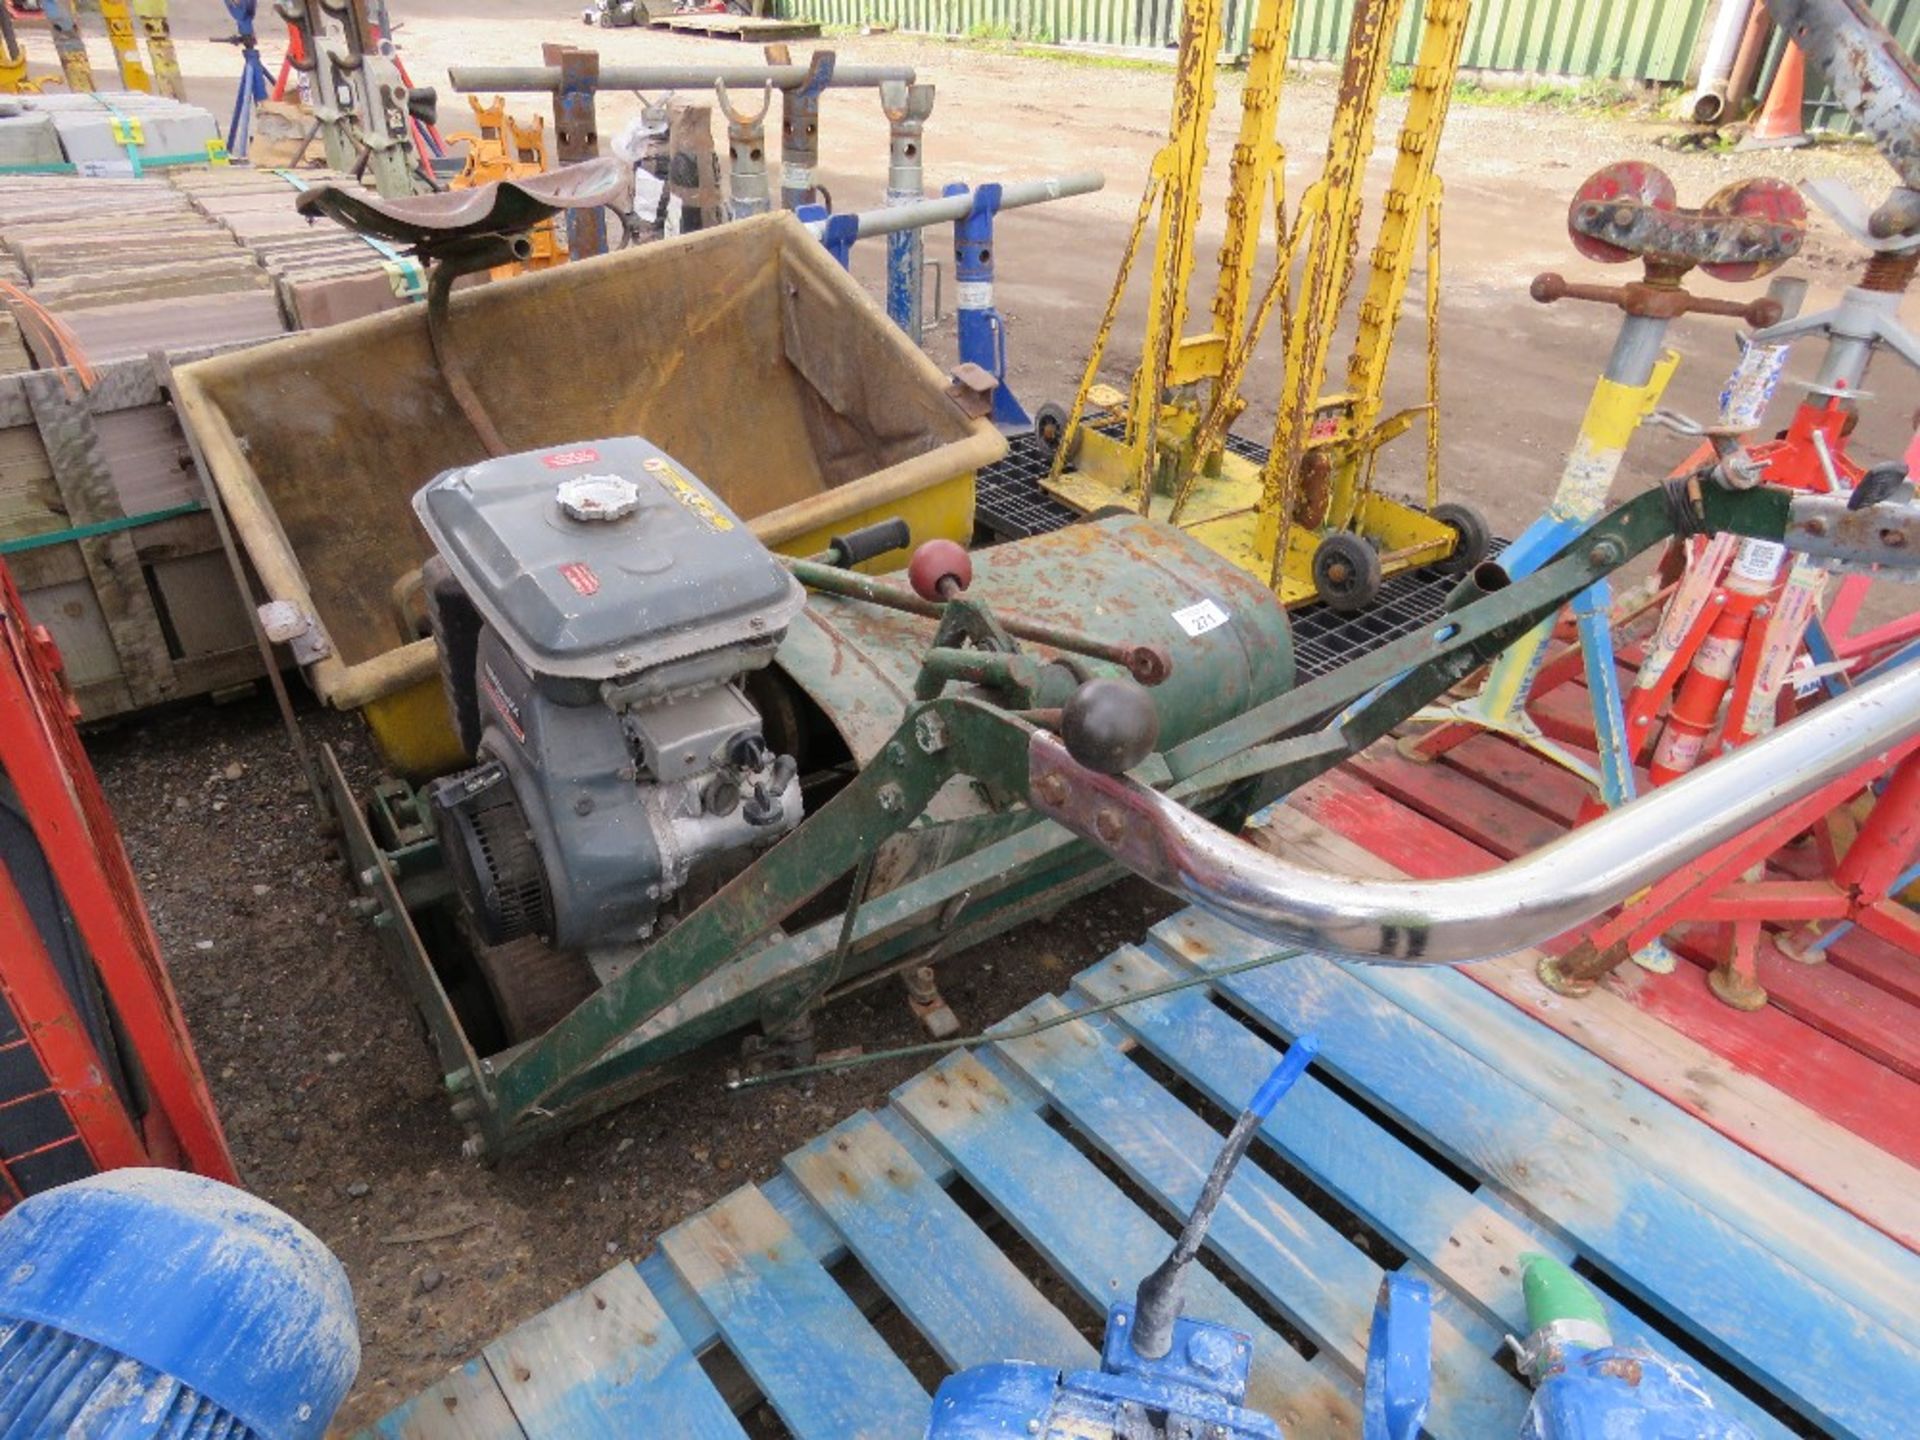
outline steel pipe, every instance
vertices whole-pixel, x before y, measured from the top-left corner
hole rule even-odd
[[[1723,117],[1727,107],[1729,82],[1740,43],[1756,0],[1720,0],[1710,34],[1695,92],[1688,101],[1688,111],[1694,123],[1711,124]]]
[[[638,66],[602,65],[596,87],[599,91],[711,90],[718,81],[738,90],[769,86],[782,91],[799,89],[808,79],[811,67],[801,64],[766,66]],[[560,69],[556,66],[455,66],[449,70],[449,86],[459,93],[551,94],[560,88]],[[827,84],[829,88],[874,88],[891,81],[913,84],[916,74],[912,66],[836,65]]]
[[[1266,940],[1359,961],[1431,966],[1483,959],[1540,944],[1601,913],[1878,755],[1920,735],[1920,664],[1907,664],[1511,863],[1480,874],[1438,881],[1368,879],[1332,873],[1286,861],[1220,829],[1171,798],[1125,778],[1102,776],[1075,764],[1058,737],[1039,731],[1030,743],[1030,793],[1037,809],[1121,859],[1143,877]]]
[[[824,238],[830,225],[855,221],[858,227],[852,239],[861,239],[961,220],[971,214],[975,205],[971,191],[951,196],[909,202],[880,209],[803,222],[811,232]],[[1104,175],[1096,170],[1040,180],[1009,182],[1001,187],[1000,211],[1096,192],[1104,188]]]
[[[1778,27],[1800,45],[1811,68],[1825,79],[1840,103],[1872,137],[1905,186],[1920,191],[1920,70],[1869,8],[1867,0],[1768,0],[1768,7]]]

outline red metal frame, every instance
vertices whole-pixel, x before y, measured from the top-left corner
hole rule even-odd
[[[1665,879],[1588,932],[1585,942],[1601,954],[1644,946],[1681,922],[1732,923],[1733,946],[1711,976],[1716,994],[1742,1008],[1755,1008],[1767,999],[1757,975],[1759,942],[1766,923],[1849,921],[1908,950],[1920,950],[1920,920],[1893,896],[1892,887],[1920,849],[1920,740],[1883,755]],[[1788,843],[1811,831],[1816,835],[1821,873],[1811,879],[1745,878]],[[1886,780],[1869,815],[1846,844],[1836,835],[1837,813],[1884,776]]]
[[[62,677],[61,661],[46,631],[30,622],[9,574],[0,563],[0,765],[14,787],[138,1064],[150,1105],[143,1118],[127,1115],[10,876],[0,869],[0,985],[94,1162],[102,1168],[130,1164],[167,1165],[235,1183],[238,1177],[120,836],[73,724],[77,712]]]

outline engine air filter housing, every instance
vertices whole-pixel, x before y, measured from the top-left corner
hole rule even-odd
[[[359,1369],[359,1343],[350,1287],[340,1263],[311,1232],[265,1202],[216,1181],[172,1170],[124,1168],[29,1197],[0,1221],[0,1410],[12,1433],[141,1440],[320,1440]]]

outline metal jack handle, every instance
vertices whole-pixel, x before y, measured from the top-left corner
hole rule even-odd
[[[1131,1346],[1142,1359],[1157,1360],[1169,1354],[1174,1326],[1184,1304],[1183,1281],[1185,1272],[1199,1252],[1212,1217],[1232,1175],[1260,1127],[1278,1103],[1304,1073],[1318,1051],[1317,1040],[1311,1034],[1296,1038],[1237,1118],[1215,1161],[1171,1253],[1141,1282],[1137,1292]]]
[[[1755,329],[1763,329],[1778,322],[1781,314],[1780,302],[1768,296],[1744,302],[1695,295],[1676,287],[1665,287],[1642,281],[1618,286],[1569,281],[1554,271],[1537,275],[1530,286],[1531,299],[1548,304],[1567,299],[1609,304],[1630,315],[1667,321],[1689,313],[1739,318]]]

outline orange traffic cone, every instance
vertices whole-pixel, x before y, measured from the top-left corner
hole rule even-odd
[[[1805,82],[1805,61],[1803,52],[1796,42],[1788,41],[1760,112],[1739,149],[1803,147],[1812,143],[1802,128]]]

